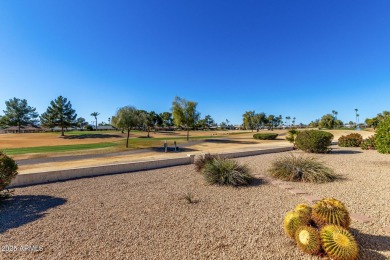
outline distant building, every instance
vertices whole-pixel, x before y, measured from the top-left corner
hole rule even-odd
[[[36,126],[30,125],[26,125],[28,126],[21,126],[20,128],[20,132],[19,132],[19,128],[18,126],[14,126],[3,129],[2,128],[2,132],[6,133],[33,133],[44,132],[46,129]]]
[[[97,131],[106,131],[113,130],[117,130],[117,128],[116,128],[111,125],[107,125],[103,126],[99,126],[97,127]]]

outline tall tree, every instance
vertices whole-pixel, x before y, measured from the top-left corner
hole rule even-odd
[[[4,114],[2,118],[2,122],[7,125],[12,126],[18,126],[19,134],[20,132],[21,126],[29,124],[35,125],[38,121],[37,119],[38,115],[36,109],[28,105],[26,99],[20,99],[13,97],[15,98],[5,101],[6,109],[7,110],[3,110]]]
[[[78,119],[77,117],[77,121],[76,119],[78,127],[80,127],[82,130],[87,124],[87,123],[85,119],[86,118],[80,117]]]
[[[173,117],[175,125],[180,126],[184,126],[187,132],[187,142],[189,139],[189,129],[195,126],[196,122],[199,120],[200,114],[196,109],[197,105],[197,102],[189,101],[188,101],[183,98],[176,96],[173,101],[172,104],[172,109]]]
[[[141,110],[142,116],[143,114],[144,125],[146,126],[148,134],[147,136],[148,138],[150,137],[150,133],[151,129],[152,128],[156,129],[156,125],[158,120],[158,116],[154,111],[148,112]]]
[[[319,127],[322,128],[333,129],[335,125],[335,117],[331,114],[327,114],[323,116],[319,122]]]
[[[93,112],[92,114],[91,112],[91,117],[92,115],[95,119],[95,131],[97,131],[97,127],[98,125],[97,120],[97,116],[101,114],[98,112]]]
[[[61,127],[61,136],[64,136],[64,128],[71,126],[76,124],[75,119],[76,121],[77,115],[70,102],[65,97],[59,96],[58,98],[50,102],[50,106],[47,109],[40,117],[41,122],[43,126],[51,128],[57,126]]]
[[[126,106],[121,108],[116,112],[116,114],[112,119],[112,124],[116,127],[120,129],[126,129],[127,131],[126,148],[128,148],[130,133],[131,129],[140,125],[141,124],[143,119],[142,112],[134,107],[130,106]]]
[[[357,108],[353,109],[355,110],[355,114],[356,120],[355,121],[357,127],[358,116],[358,112],[357,114],[358,110]]]
[[[268,116],[267,119],[269,126],[269,128],[273,131],[275,123],[276,122],[279,120],[274,116],[276,115],[272,115],[272,114]]]
[[[168,112],[162,112],[164,113],[160,113],[159,115],[162,120],[162,123],[164,127],[169,127],[173,125],[173,122],[172,113]]]
[[[296,117],[293,117],[292,124],[293,128],[295,124]]]
[[[255,115],[255,111],[247,111],[242,115],[243,119],[243,125],[245,129],[249,129],[253,131],[255,127],[256,122]]]

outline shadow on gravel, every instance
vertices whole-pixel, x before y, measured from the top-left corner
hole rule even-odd
[[[262,185],[266,183],[266,181],[260,178],[254,177],[251,182],[250,181],[249,187]]]
[[[111,134],[84,134],[80,135],[68,135],[61,138],[68,139],[81,139],[98,138],[119,138],[123,137],[121,135]]]
[[[26,224],[37,220],[40,218],[45,216],[47,210],[53,208],[57,207],[66,203],[66,199],[49,196],[39,195],[16,195],[4,201],[0,205],[0,234],[5,232],[10,229],[17,228]]]
[[[375,251],[390,251],[390,237],[388,236],[374,235],[362,233],[358,230],[353,228],[350,228],[351,232],[355,237],[360,247],[360,255],[361,259],[375,259],[377,260],[388,259],[387,257]]]
[[[361,151],[345,150],[333,150],[329,153],[332,154],[357,154],[362,153]]]

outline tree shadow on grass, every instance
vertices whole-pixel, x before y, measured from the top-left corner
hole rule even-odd
[[[198,151],[197,149],[186,148],[182,147],[177,147],[176,152],[174,147],[169,146],[168,148],[167,146],[167,152],[181,153],[185,152],[189,152]],[[163,147],[152,147],[151,150],[155,152],[165,152],[165,148]]]
[[[57,207],[66,203],[66,199],[49,196],[39,195],[17,195],[19,196],[14,196],[0,203],[0,234],[5,232],[10,229],[17,228],[26,224],[37,220],[40,218],[45,216],[47,210]]]
[[[350,228],[351,233],[353,234],[360,247],[360,258],[358,259],[375,259],[377,260],[388,259],[387,257],[375,251],[390,251],[390,236],[373,235],[360,232],[359,230],[352,228]]]
[[[94,138],[98,139],[105,138],[122,138],[122,136],[121,135],[113,134],[83,134],[79,135],[67,135],[61,138],[68,139],[89,139]]]

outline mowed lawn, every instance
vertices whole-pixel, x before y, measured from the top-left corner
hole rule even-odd
[[[90,131],[65,132],[65,137],[60,137],[59,133],[40,133],[18,134],[4,134],[0,135],[0,150],[10,155],[41,154],[45,154],[71,152],[85,151],[97,149],[108,152],[126,150],[125,145],[125,141],[127,134],[119,131],[106,131],[102,132]],[[176,141],[178,145],[186,142],[185,131],[177,132],[170,132],[156,133],[150,132],[150,137],[147,137],[147,132],[137,131],[132,131],[130,136],[129,149],[137,149],[163,146],[165,141],[172,143]],[[226,137],[226,131],[219,131],[224,134],[214,132],[197,131],[191,133],[190,141]],[[232,132],[231,135],[237,136],[241,134],[247,134],[247,132]]]

